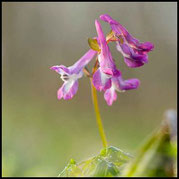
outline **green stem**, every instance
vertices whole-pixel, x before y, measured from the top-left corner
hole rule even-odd
[[[94,108],[96,116],[97,126],[98,124],[99,131],[103,144],[103,145],[106,149],[107,145],[106,135],[105,137],[105,135],[103,126],[100,114],[98,103],[97,97],[97,93],[95,87],[93,85],[92,80],[90,77],[91,85],[92,96]]]

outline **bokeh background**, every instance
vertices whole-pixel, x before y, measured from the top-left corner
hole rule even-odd
[[[107,137],[109,144],[119,148],[134,155],[137,150],[151,133],[154,130],[160,125],[165,110],[171,108],[176,109],[177,83],[177,53],[176,49],[177,37],[177,3],[133,3],[129,2],[123,3],[100,3],[90,2],[86,3],[82,2],[50,3],[20,3],[4,2],[2,5],[2,25],[3,46],[2,77],[3,89],[2,93],[3,101],[2,115],[3,133],[2,141],[3,145],[3,176],[57,176],[71,158],[73,158],[77,161],[81,161],[99,153],[102,146],[95,119],[91,97],[89,79],[85,77],[79,80],[79,89],[76,96],[71,101],[57,100],[56,93],[62,82],[59,75],[53,71],[49,69],[51,66],[63,64],[67,66],[71,65],[79,59],[89,48],[87,38],[96,36],[96,32],[94,22],[101,14],[107,13],[124,25],[133,36],[143,41],[151,41],[155,46],[155,50],[149,53],[149,63],[140,68],[134,69],[130,69],[125,65],[122,57],[116,50],[114,45],[110,43],[110,48],[118,66],[122,72],[124,79],[131,78],[139,78],[141,82],[141,86],[137,90],[133,90],[118,94],[118,100],[111,107],[107,106],[102,93],[98,93],[101,113]],[[108,33],[110,29],[107,23],[101,22],[105,33]],[[92,62],[89,66],[93,66]]]

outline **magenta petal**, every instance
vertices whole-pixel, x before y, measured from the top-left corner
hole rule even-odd
[[[70,72],[69,68],[68,68],[63,65],[59,65],[61,66],[55,65],[57,66],[52,66],[50,69],[55,71],[60,74],[65,74],[63,73],[69,74]]]
[[[98,21],[97,19],[95,22],[97,34],[98,34],[98,40],[100,45],[101,51],[99,55],[98,54],[98,58],[100,65],[101,69],[105,74],[113,76],[116,75],[114,76],[119,76],[119,73],[113,60],[112,57],[110,50],[107,44],[105,35],[104,34],[101,26],[99,22]]]
[[[148,55],[146,54],[138,54],[138,52],[133,49],[126,44],[119,45],[121,44],[117,43],[116,47],[118,51],[119,51],[123,54],[125,63],[126,63],[128,67],[134,68],[139,67],[145,64],[146,63],[148,63]]]
[[[111,78],[101,71],[100,67],[94,74],[93,77],[93,84],[98,91],[106,90],[107,89],[111,87]]]
[[[100,16],[100,19],[110,24],[111,28],[116,34],[116,35],[120,35],[122,34],[130,45],[131,45],[135,48],[144,52],[144,53],[147,52],[151,51],[154,47],[154,45],[150,42],[146,42],[142,43],[137,39],[132,36],[127,30],[126,28],[122,26],[119,22],[113,19],[107,14],[105,14]]]
[[[100,14],[100,19],[106,22],[111,24],[115,24],[118,25],[118,22],[113,19],[107,14],[102,14],[101,16]]]
[[[124,60],[127,66],[131,68],[134,68],[139,67],[144,65],[144,63],[140,61],[136,61],[132,60],[129,58],[124,58]]]
[[[121,25],[119,24],[120,23],[110,17],[108,14],[102,14],[104,15],[100,15],[100,19],[110,24],[112,30],[117,36],[122,35],[123,35],[121,29],[120,30],[119,25],[121,28]]]
[[[57,92],[57,98],[60,100],[63,96],[63,90],[65,83],[64,83],[60,89],[59,87],[59,90]]]
[[[81,73],[81,72],[86,65],[90,62],[97,53],[97,52],[91,49],[83,55],[75,64],[69,67],[65,67],[64,65],[57,66],[59,65],[53,66],[50,68],[51,69],[62,75],[65,74],[77,74]]]
[[[70,70],[71,68],[72,73],[78,73],[90,62],[97,53],[97,52],[91,49],[85,53],[73,66],[71,66]]]
[[[118,41],[116,47],[118,51],[120,51],[123,55],[125,57],[131,58],[131,60],[135,60],[136,62],[136,60],[140,61],[144,63],[147,63],[148,61],[148,55],[146,54],[141,54],[137,51],[132,48],[126,44],[125,43],[123,44],[119,44]]]
[[[78,89],[78,83],[77,79],[76,81],[72,80],[74,81],[69,81],[64,83],[60,89],[59,89],[57,93],[57,97],[59,100],[63,97],[65,100],[69,100],[69,99],[73,98],[73,97],[76,93]]]
[[[120,90],[129,90],[138,88],[139,84],[140,86],[140,81],[137,79],[133,79],[123,80],[121,77],[117,79],[119,79],[119,86]]]
[[[151,42],[143,42],[145,43],[140,43],[138,46],[139,49],[141,49],[146,53],[152,50],[153,50],[154,46]]]
[[[95,22],[97,34],[98,34],[98,41],[100,42],[100,46],[101,50],[99,57],[99,61],[101,65],[99,66],[104,66],[104,68],[109,67],[107,68],[113,67],[113,63],[111,54],[109,48],[107,44],[106,39],[101,26],[98,20],[95,21]]]
[[[137,39],[132,36],[127,30],[126,28],[122,26],[122,25],[107,14],[104,14],[100,16],[100,19],[110,24],[112,30],[116,36],[121,36],[123,38],[124,44],[125,45],[126,45],[130,48],[131,59],[132,58],[138,58],[138,60],[146,60],[147,62],[147,57],[145,56],[139,56],[142,55],[146,55],[149,51],[153,50],[154,46],[151,42],[142,42],[142,43]],[[124,49],[123,50],[123,51],[128,50],[130,50],[129,49],[125,49],[125,46],[123,48],[122,46],[120,47]],[[145,63],[148,63],[146,62],[142,61]],[[122,53],[121,50],[120,52]],[[142,59],[139,59],[140,58]]]
[[[116,35],[118,36],[122,34],[127,40],[130,39],[133,43],[137,43],[138,41],[137,39],[133,38],[123,26],[117,21],[113,19],[107,14],[103,14],[105,15],[102,15],[101,14],[100,19],[110,24],[111,28]]]
[[[104,97],[108,105],[111,106],[113,102],[117,100],[117,95],[114,88],[112,86],[111,88],[106,90],[104,94]]]
[[[65,82],[59,90],[58,89],[57,96],[59,100],[63,97],[66,100],[71,99],[76,93],[78,89],[78,79],[82,77],[83,75],[83,69],[93,58],[96,54],[97,52],[91,49],[83,55],[75,64],[69,67],[65,67],[64,65],[57,66],[59,65],[53,66],[49,69],[51,69],[55,71],[61,75],[61,79]]]
[[[107,44],[106,39],[101,26],[98,20],[95,20],[95,24],[97,33],[98,35],[98,39],[100,43],[101,49],[104,56],[107,55],[108,55],[108,48]]]

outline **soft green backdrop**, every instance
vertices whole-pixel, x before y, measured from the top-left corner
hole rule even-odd
[[[176,108],[176,89],[177,85],[176,81],[177,65],[176,43],[177,33],[177,3],[109,3],[33,3],[18,3],[4,2],[2,10],[3,29],[2,33],[3,37],[3,66],[2,70],[3,90],[3,106],[2,111],[3,123],[3,149],[2,153],[3,157],[3,176],[57,176],[71,158],[73,158],[77,161],[81,161],[98,153],[102,147],[96,124],[91,98],[89,79],[85,78],[81,79],[78,92],[74,99],[69,101],[57,100],[56,93],[62,82],[58,74],[49,69],[53,65],[71,65],[77,60],[89,49],[87,41],[88,37],[96,36],[94,21],[98,18],[100,14],[107,13],[124,25],[133,36],[143,41],[150,41],[154,43],[155,47],[154,51],[149,53],[149,63],[138,69],[130,69],[124,64],[122,56],[117,52],[114,45],[110,45],[113,56],[116,60],[118,66],[122,72],[124,79],[138,77],[141,81],[141,85],[138,90],[133,90],[118,94],[118,99],[111,108],[107,106],[102,93],[98,93],[101,113],[109,144],[117,147],[127,152],[134,154],[149,134],[156,129],[162,120],[164,111],[169,108]],[[101,21],[105,33],[109,32],[109,26]]]

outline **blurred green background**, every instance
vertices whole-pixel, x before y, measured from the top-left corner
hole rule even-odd
[[[126,3],[95,3],[91,2],[85,3],[73,3],[69,2],[65,3],[18,3],[4,2],[2,5],[2,20],[3,25],[2,32],[3,51],[2,72],[3,92],[2,90],[3,104],[2,113],[3,119],[3,149],[2,153],[3,157],[3,176],[57,176],[71,158],[80,161],[92,156],[98,154],[102,146],[96,123],[91,99],[89,79],[85,77],[79,80],[79,89],[76,96],[71,101],[57,100],[56,93],[62,82],[58,74],[49,69],[51,66],[63,64],[67,66],[71,65],[79,59],[89,48],[87,41],[88,37],[92,37],[96,36],[96,32],[94,22],[101,14],[107,13],[126,27],[131,34],[141,41],[151,41],[155,46],[155,50],[149,53],[149,63],[140,68],[134,69],[130,69],[125,65],[122,57],[116,50],[114,44],[110,44],[110,48],[119,68],[122,72],[124,79],[131,78],[139,78],[141,82],[139,89],[128,91],[124,93],[118,93],[118,100],[111,107],[107,106],[102,93],[98,93],[99,97],[100,110],[109,144],[117,147],[127,152],[134,154],[149,134],[158,127],[163,117],[164,111],[169,108],[176,108],[177,66],[177,53],[176,49],[177,37],[177,3]],[[101,22],[105,33],[108,33],[110,29],[106,23]]]

